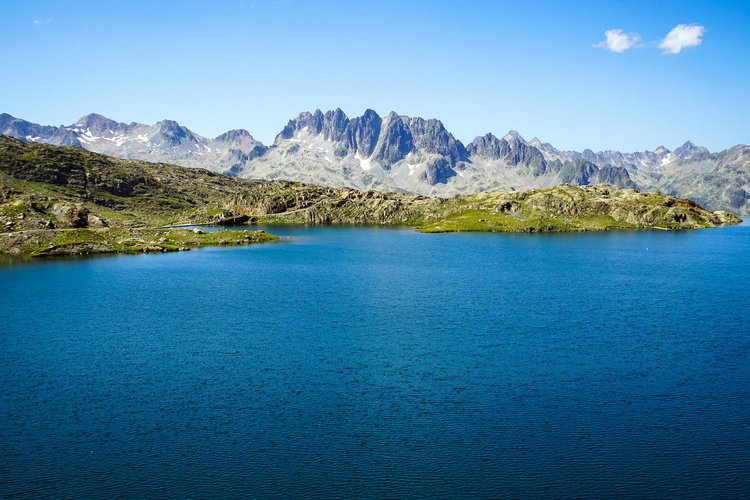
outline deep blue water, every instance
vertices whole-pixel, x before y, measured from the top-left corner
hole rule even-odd
[[[546,235],[470,234],[423,235],[406,230],[367,228],[274,228],[272,232],[294,236],[286,242],[239,248],[212,248],[175,254],[108,257],[0,266],[0,495],[12,497],[453,497],[741,497],[750,495],[750,225],[692,232],[631,232]]]

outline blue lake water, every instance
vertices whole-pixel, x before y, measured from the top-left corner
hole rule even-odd
[[[472,497],[742,497],[750,491],[750,224],[692,232],[626,232],[547,235],[465,234],[425,235],[402,229],[336,227],[267,229],[293,238],[283,242],[239,248],[209,248],[184,253],[63,260],[0,266],[0,496],[13,497]]]

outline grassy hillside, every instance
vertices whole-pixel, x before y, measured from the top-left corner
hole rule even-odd
[[[740,219],[725,212],[708,212],[691,201],[655,193],[645,193],[603,185],[578,187],[563,185],[551,189],[469,195],[443,199],[340,188],[332,188],[282,181],[242,180],[202,170],[107,157],[78,148],[22,142],[0,135],[0,252],[33,255],[69,253],[173,250],[206,244],[239,244],[274,239],[263,232],[250,238],[205,235],[153,228],[160,226],[183,224],[264,224],[268,223],[349,224],[391,224],[408,225],[425,232],[478,231],[548,232],[623,229],[693,229],[738,223]]]

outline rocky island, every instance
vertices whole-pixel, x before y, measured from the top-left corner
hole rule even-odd
[[[274,240],[278,237],[259,231],[207,231],[172,227],[185,225],[322,224],[371,224],[408,226],[424,232],[481,231],[510,232],[541,232],[658,229],[695,229],[740,223],[741,219],[725,211],[710,212],[692,201],[654,192],[649,194],[609,185],[575,186],[566,184],[546,189],[482,193],[439,198],[343,188],[332,188],[294,182],[240,179],[205,170],[134,160],[125,160],[94,153],[78,147],[28,143],[0,135],[0,253],[33,256],[64,255],[89,253],[156,252],[182,250],[205,245],[240,245]]]

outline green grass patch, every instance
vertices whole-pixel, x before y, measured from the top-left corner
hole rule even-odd
[[[167,252],[207,246],[238,246],[279,240],[278,236],[260,231],[235,231],[223,230],[207,232],[196,232],[191,229],[159,229],[151,228],[131,229],[119,227],[117,228],[40,230],[0,235],[0,253],[9,253],[21,256],[38,257],[57,255],[79,255],[103,253],[120,253]]]

